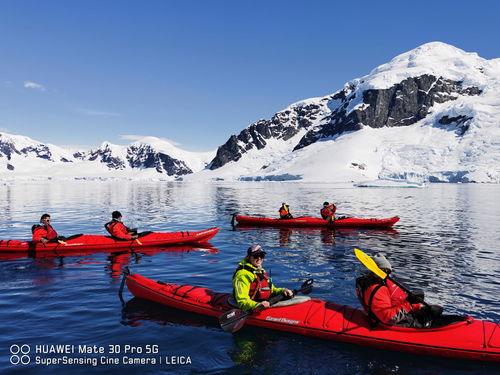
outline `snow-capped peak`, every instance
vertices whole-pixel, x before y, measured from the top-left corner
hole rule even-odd
[[[430,42],[395,57],[389,62],[381,65],[372,70],[367,76],[351,81],[351,83],[360,85],[359,89],[385,89],[409,77],[417,77],[424,74],[428,74],[456,81],[462,81],[465,86],[473,85],[483,89],[488,80],[488,71],[491,65],[499,65],[493,60],[486,60],[480,57],[475,52],[466,52],[458,48],[442,42]]]

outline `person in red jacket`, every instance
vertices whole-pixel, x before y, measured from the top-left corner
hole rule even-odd
[[[41,216],[40,220],[41,226],[40,224],[36,224],[32,226],[32,242],[40,242],[45,244],[51,242],[57,241],[58,237],[58,234],[50,224],[51,218],[49,214],[46,213]]]
[[[333,222],[335,219],[334,215],[335,215],[336,210],[336,206],[333,204],[328,203],[330,202],[325,202],[323,203],[323,207],[320,211],[321,217],[325,220],[327,220]]]
[[[424,294],[422,290],[415,291],[410,294],[407,293],[388,277],[383,279],[371,272],[356,280],[357,290],[360,301],[363,306],[372,320],[386,324],[404,327],[420,328],[429,327],[435,319],[441,316],[443,310],[441,306],[435,305],[424,305]],[[385,273],[390,274],[392,270],[391,265],[384,255],[379,253],[372,257],[375,262]]]
[[[105,229],[109,232],[111,236],[123,240],[132,240],[138,238],[137,230],[126,227],[122,222],[122,214],[118,211],[112,211],[112,221],[105,224]]]

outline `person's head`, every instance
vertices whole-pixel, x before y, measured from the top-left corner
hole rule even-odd
[[[287,207],[287,205],[284,201],[282,204],[283,207]]]
[[[251,245],[247,250],[247,258],[248,262],[252,264],[253,266],[258,268],[262,265],[264,257],[265,257],[266,253],[260,245]]]
[[[50,223],[51,219],[50,220],[50,215],[46,213],[41,216],[40,221],[41,222],[45,224],[46,224]]]
[[[323,204],[323,207],[325,207],[329,206],[329,202],[325,201]]]
[[[112,218],[115,219],[121,219],[122,215],[119,211],[113,211],[112,214]]]
[[[374,260],[378,267],[388,274],[391,273],[392,269],[391,263],[386,259],[385,255],[381,253],[378,253],[373,256],[373,260]]]

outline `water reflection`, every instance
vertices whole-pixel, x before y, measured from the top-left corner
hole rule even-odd
[[[217,254],[219,250],[207,243],[205,244],[199,244],[195,246],[190,245],[180,246],[175,246],[160,248],[150,248],[139,251],[129,252],[131,251],[113,252],[107,257],[109,264],[105,267],[109,272],[111,277],[115,279],[121,277],[124,267],[126,266],[139,264],[144,257],[150,257],[163,252],[184,253],[188,253],[194,251],[200,251],[213,254]]]
[[[88,250],[66,250],[62,253],[57,251],[38,251],[16,252],[10,253],[0,252],[0,260],[31,259],[42,267],[51,268],[77,267],[90,264],[105,264],[105,269],[113,279],[120,278],[124,267],[133,264],[138,265],[144,257],[150,257],[164,252],[174,253],[188,253],[194,251],[199,251],[217,255],[218,250],[209,243],[204,244],[175,246],[156,248],[146,248],[139,251],[135,250],[112,251],[108,249]],[[108,254],[105,261],[99,260],[98,254]]]
[[[330,228],[308,227],[272,227],[245,225],[237,224],[232,229],[236,231],[255,231],[263,233],[278,233],[278,245],[282,247],[288,247],[292,245],[294,240],[299,241],[304,237],[319,239],[322,244],[329,245],[335,245],[335,237],[345,238],[349,237],[353,239],[359,238],[365,236],[381,237],[386,236],[394,238],[398,237],[399,232],[394,229],[362,229],[350,228],[338,229]]]

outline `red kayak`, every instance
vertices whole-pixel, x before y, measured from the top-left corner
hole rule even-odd
[[[0,240],[0,252],[7,252],[12,253],[16,252],[41,251],[55,251],[62,253],[66,250],[71,251],[80,250],[117,249],[137,249],[145,247],[158,247],[171,245],[204,243],[210,240],[220,229],[215,227],[206,230],[190,232],[191,231],[165,233],[157,232],[152,232],[135,240],[116,240],[109,236],[93,235],[82,235],[68,240],[62,243],[35,243],[31,241],[5,240]]]
[[[383,219],[379,219],[371,218],[367,219],[355,218],[346,218],[338,219],[332,222],[319,218],[311,217],[299,217],[292,219],[277,219],[261,217],[251,217],[236,215],[235,218],[240,225],[276,226],[293,227],[322,227],[345,228],[387,228],[393,226],[400,218],[396,216],[391,218]]]
[[[383,326],[372,327],[364,311],[356,308],[315,299],[298,304],[261,310],[247,317],[246,324],[320,338],[372,347],[380,349],[453,358],[500,362],[500,324],[478,320],[468,317],[461,321],[440,328],[420,329]],[[227,303],[231,295],[226,293],[217,293],[207,288],[170,284],[152,280],[137,274],[127,274],[126,281],[128,288],[134,296],[149,300],[179,309],[214,317],[234,308]]]

